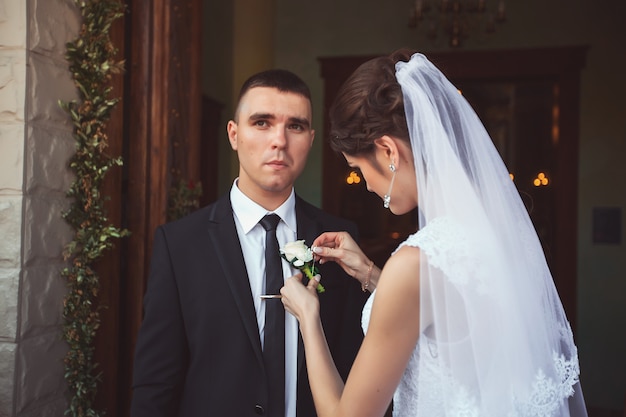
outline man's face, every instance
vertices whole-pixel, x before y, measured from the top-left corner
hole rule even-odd
[[[235,121],[229,121],[227,128],[230,143],[233,149],[237,152],[240,166],[238,186],[241,191],[266,209],[272,210],[284,202],[290,194],[293,184],[304,168],[314,137],[314,132],[311,128],[312,114],[310,101],[305,97],[294,93],[282,92],[274,88],[256,87],[249,90],[240,101]]]

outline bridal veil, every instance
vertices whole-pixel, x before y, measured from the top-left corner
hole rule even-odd
[[[396,63],[396,78],[401,86],[418,184],[418,223],[424,239],[443,240],[443,244],[424,245],[420,272],[422,332],[428,341],[428,352],[446,374],[441,383],[452,384],[459,395],[446,399],[442,416],[518,417],[548,417],[587,416],[580,386],[577,350],[570,327],[533,225],[509,173],[483,125],[467,101],[436,67],[423,54],[414,54],[409,61]],[[437,225],[438,234],[428,235],[429,226]]]

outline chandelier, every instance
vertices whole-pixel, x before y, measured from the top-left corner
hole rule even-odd
[[[504,0],[498,0],[495,10],[489,10],[486,0],[416,0],[409,12],[409,27],[424,31],[428,39],[436,40],[440,32],[447,36],[451,47],[461,47],[462,40],[467,38],[473,32],[494,33],[497,25],[503,23],[506,19],[505,4]]]

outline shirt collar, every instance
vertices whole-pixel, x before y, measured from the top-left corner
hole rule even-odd
[[[255,202],[243,193],[237,186],[238,178],[236,178],[233,183],[230,193],[231,202],[234,214],[238,219],[244,233],[246,234],[255,227],[258,223],[266,214],[271,213]],[[297,225],[295,213],[295,192],[292,186],[291,193],[285,202],[272,212],[278,215],[290,230],[295,234],[297,230]]]

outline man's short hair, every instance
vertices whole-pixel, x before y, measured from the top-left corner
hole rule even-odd
[[[257,73],[248,78],[242,85],[238,98],[238,102],[251,89],[257,87],[264,87],[275,88],[282,92],[287,92],[301,95],[311,101],[311,96],[309,88],[303,80],[295,74],[290,71],[282,69],[271,69]]]

